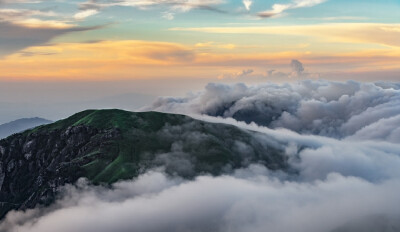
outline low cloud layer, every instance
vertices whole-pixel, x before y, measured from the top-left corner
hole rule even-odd
[[[233,125],[248,132],[248,141],[255,141],[262,146],[249,146],[239,141],[226,142],[227,146],[235,146],[245,157],[250,150],[254,155],[262,151],[267,155],[276,150],[288,161],[289,171],[267,169],[265,165],[253,159],[251,164],[218,176],[212,176],[204,172],[198,173],[194,179],[186,180],[173,173],[192,173],[196,162],[184,148],[206,139],[205,135],[198,132],[196,123],[188,123],[176,126],[166,125],[159,133],[161,138],[174,139],[169,152],[157,153],[154,160],[159,166],[133,180],[118,182],[110,188],[91,185],[84,180],[64,188],[60,200],[50,207],[33,209],[25,212],[11,211],[0,225],[0,231],[38,231],[43,232],[56,230],[61,232],[84,231],[92,232],[124,231],[180,231],[263,232],[267,227],[270,232],[351,232],[400,231],[400,194],[400,168],[399,119],[398,106],[400,85],[391,83],[374,83],[305,81],[294,84],[250,86],[239,84],[233,86],[210,84],[205,91],[185,98],[166,98],[158,100],[153,106],[163,110],[190,114],[197,119],[208,122]],[[261,124],[247,123],[233,119],[228,113],[239,112],[244,109],[250,111],[238,115],[255,115]],[[227,133],[216,128],[211,134]],[[269,127],[261,126],[264,121]],[[263,121],[268,116],[269,120]]]
[[[253,169],[241,170],[233,176],[223,176],[219,177],[203,176],[189,182],[183,182],[178,179],[170,179],[160,172],[146,173],[135,181],[117,183],[113,189],[93,187],[81,184],[76,187],[68,186],[65,191],[65,197],[50,209],[44,210],[36,209],[25,212],[11,212],[0,227],[1,231],[37,232],[56,231],[64,232],[81,231],[95,232],[118,231],[230,231],[234,232],[245,231],[255,232],[268,230],[272,232],[285,231],[309,232],[340,231],[364,232],[375,231],[399,231],[400,211],[398,207],[400,184],[400,180],[392,180],[374,184],[361,179],[334,174],[329,175],[327,179],[310,183],[299,183],[291,181],[283,181],[257,173],[265,170],[254,165]],[[380,221],[384,219],[383,224],[372,223],[372,227],[364,228],[366,223],[356,224],[364,219]]]
[[[271,129],[253,124],[246,124],[235,120],[203,116],[196,117],[209,122],[231,124],[246,130],[256,131],[253,136],[274,148],[283,150],[295,172],[291,174],[280,171],[272,171],[259,164],[254,164],[242,169],[237,169],[231,174],[214,177],[203,173],[192,181],[164,174],[163,168],[145,173],[136,179],[115,184],[111,188],[95,187],[82,180],[74,186],[64,187],[62,198],[55,204],[47,208],[39,208],[22,212],[10,212],[0,226],[0,231],[59,231],[63,232],[82,231],[169,231],[246,231],[255,232],[267,230],[273,232],[325,232],[350,231],[354,232],[385,231],[399,231],[400,210],[398,206],[400,186],[400,144],[375,141],[356,141],[349,139],[340,140],[312,135],[303,135],[283,129]],[[166,126],[163,133],[171,131],[172,127]],[[171,150],[177,152],[176,144]],[[192,136],[193,140],[200,139]]]
[[[366,139],[387,140],[393,142],[400,142],[398,134],[398,124],[392,124],[398,120],[400,113],[400,86],[395,83],[362,83],[353,81],[343,82],[313,81],[304,81],[295,83],[279,85],[275,84],[265,84],[254,86],[247,86],[243,84],[228,85],[222,84],[208,84],[204,91],[192,94],[182,98],[163,97],[158,100],[150,107],[144,109],[151,110],[189,114],[202,114],[227,118],[231,117],[248,123],[252,122],[272,128],[286,128],[300,133],[320,135],[338,138],[350,137],[354,139]],[[294,62],[292,66],[294,74],[301,74],[303,65]],[[373,129],[374,133],[367,133]]]

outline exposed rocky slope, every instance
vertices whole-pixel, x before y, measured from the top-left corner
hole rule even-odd
[[[118,110],[88,110],[52,124],[46,125],[14,135],[0,141],[0,219],[11,209],[25,209],[34,207],[39,204],[47,205],[54,201],[59,187],[67,183],[73,183],[81,177],[85,177],[95,184],[110,184],[122,179],[132,178],[152,168],[163,167],[168,174],[189,178],[206,173],[217,175],[230,172],[234,169],[244,167],[252,163],[261,163],[271,169],[278,169],[287,168],[285,157],[281,151],[265,143],[265,139],[257,139],[258,133],[242,130],[230,125],[209,123],[193,119],[186,116],[152,112],[136,113]]]

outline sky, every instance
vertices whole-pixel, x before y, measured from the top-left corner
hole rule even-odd
[[[0,123],[19,116],[38,116],[20,106],[15,112],[15,103],[23,101],[30,107],[38,102],[47,107],[58,98],[58,103],[99,100],[123,94],[142,94],[154,96],[167,95],[181,95],[189,91],[201,90],[208,82],[237,83],[290,82],[305,79],[326,79],[336,81],[354,80],[363,82],[380,81],[398,81],[400,76],[400,0],[284,0],[280,1],[242,0],[91,0],[87,1],[45,0],[0,0],[0,85],[1,93],[0,108],[9,113],[7,118],[0,118]]]
[[[0,80],[6,81],[69,80],[81,81],[189,78],[215,78],[262,77],[274,81],[277,73],[290,71],[290,60],[298,60],[307,66],[308,77],[334,78],[335,73],[355,74],[353,80],[396,79],[400,69],[400,0],[373,1],[369,0],[288,0],[282,1],[240,0],[108,0],[70,1],[22,0],[16,1],[0,0]]]

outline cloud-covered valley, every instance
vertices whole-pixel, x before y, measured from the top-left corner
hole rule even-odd
[[[210,138],[199,132],[199,124],[187,123],[177,126],[165,125],[159,133],[159,138],[174,139],[170,150],[155,155],[158,166],[134,179],[116,183],[109,187],[94,186],[83,179],[76,184],[63,187],[61,198],[53,206],[23,211],[11,211],[0,225],[0,231],[59,231],[63,232],[82,231],[122,231],[206,231],[257,232],[261,231],[280,232],[347,232],[400,231],[400,194],[400,128],[400,86],[395,83],[374,83],[310,81],[304,81],[293,84],[265,84],[257,86],[209,84],[203,92],[191,94],[184,98],[162,98],[146,109],[186,114],[203,121],[221,124],[230,124],[248,132],[250,137],[242,141],[233,134],[227,145],[244,154],[252,157],[268,147],[270,151],[279,151],[290,167],[285,170],[271,170],[256,159],[251,159],[248,165],[216,175],[200,172],[192,179],[181,178],[179,174],[196,165],[196,160],[191,158],[185,146],[193,147]],[[210,134],[218,134],[218,128]]]
[[[11,212],[0,227],[1,231],[38,231],[42,232],[58,230],[63,232],[82,231],[164,231],[266,231],[295,231],[304,232],[339,231],[398,231],[400,227],[399,222],[400,212],[398,208],[400,181],[396,179],[374,183],[355,177],[345,177],[334,172],[323,180],[312,182],[283,181],[273,177],[266,176],[267,170],[260,166],[253,166],[248,169],[237,171],[235,175],[218,177],[202,176],[193,181],[183,181],[179,179],[171,179],[160,172],[150,172],[133,181],[123,182],[114,185],[112,189],[97,187],[90,187],[80,183],[77,187],[67,186],[64,198],[51,208],[30,210],[25,213]]]
[[[289,84],[266,84],[251,86],[239,83],[234,85],[217,84],[209,83],[203,92],[189,94],[187,97],[180,98],[168,97],[161,98],[145,110],[153,110],[165,112],[173,112],[189,114],[201,114],[218,117],[231,118],[249,123],[254,122],[259,125],[267,126],[271,128],[284,128],[304,134],[312,134],[338,138],[350,137],[352,138],[385,140],[393,142],[400,142],[399,125],[398,121],[400,117],[400,87],[398,83],[362,83],[353,81],[343,82],[315,81],[303,81]]]

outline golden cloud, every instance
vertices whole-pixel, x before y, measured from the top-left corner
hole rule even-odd
[[[368,43],[389,46],[400,47],[400,24],[386,24],[364,23],[337,23],[335,24],[301,25],[291,26],[253,27],[212,27],[190,28],[171,28],[172,31],[186,31],[210,33],[246,34],[259,34],[282,35],[288,35],[321,38],[332,42],[353,43]]]
[[[64,43],[47,46],[37,46],[26,49],[21,53],[17,53],[9,56],[0,63],[1,74],[0,79],[66,79],[87,80],[159,78],[216,77],[224,70],[245,70],[250,69],[266,71],[278,67],[287,67],[291,59],[299,59],[309,68],[316,71],[347,70],[355,70],[400,69],[400,49],[375,50],[342,54],[316,54],[304,52],[289,51],[276,53],[267,53],[263,52],[253,53],[236,53],[234,48],[229,53],[212,51],[205,53],[198,50],[199,44],[190,46],[174,43],[127,40],[124,41],[104,41],[85,43]]]

